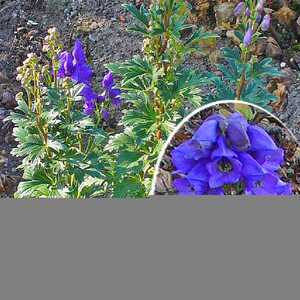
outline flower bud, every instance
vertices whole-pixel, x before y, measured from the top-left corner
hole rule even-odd
[[[263,31],[265,31],[269,30],[271,21],[271,19],[270,15],[265,15],[261,24],[261,27]]]
[[[250,17],[251,16],[251,12],[248,6],[245,11],[245,15],[246,17]]]
[[[239,16],[240,16],[244,8],[245,4],[244,2],[241,2],[235,7],[234,12],[234,16],[238,17]]]
[[[252,28],[249,28],[246,33],[244,37],[243,43],[245,47],[251,46],[250,45],[252,41],[253,36],[253,32]]]

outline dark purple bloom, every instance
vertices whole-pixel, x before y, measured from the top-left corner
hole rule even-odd
[[[229,148],[226,144],[226,141],[224,136],[220,136],[218,139],[217,144],[218,145],[217,147],[212,153],[211,157],[212,159],[224,157],[230,158],[231,157],[237,157],[236,153]]]
[[[113,106],[118,107],[120,107],[122,103],[122,101],[120,97],[114,97],[116,98],[112,98],[111,103],[112,101]]]
[[[284,161],[284,151],[279,148],[275,150],[260,150],[252,153],[252,155],[258,163],[262,165],[263,168],[270,171],[275,171],[279,169],[281,165]]]
[[[209,121],[205,121],[195,133],[193,137],[193,139],[197,141],[201,146],[202,148],[206,149],[211,148],[213,144],[217,141],[218,135],[218,121],[216,120],[207,120]]]
[[[174,188],[177,190],[180,195],[193,195],[195,194],[192,189],[192,187],[188,180],[184,178],[178,178],[174,180],[173,183]]]
[[[87,61],[85,53],[82,45],[80,40],[78,38],[75,42],[74,48],[72,53],[74,58],[74,64],[87,64]]]
[[[71,78],[78,83],[81,83],[90,84],[92,79],[93,73],[92,69],[86,64],[76,64],[74,68],[74,72],[72,73]]]
[[[245,11],[245,15],[246,17],[250,17],[251,16],[251,12],[248,6]]]
[[[267,150],[277,150],[278,148],[272,139],[266,132],[265,130],[258,126],[254,125],[250,125],[247,129],[247,132],[250,140],[251,146],[250,150],[252,151]]]
[[[196,141],[192,140],[188,140],[173,150],[171,154],[172,156],[173,163],[178,171],[184,173],[186,173],[190,171],[197,163],[197,161],[201,158],[205,158],[209,156],[210,152],[206,150],[203,150],[199,144]]]
[[[195,191],[201,194],[203,194],[208,190],[208,186],[209,174],[206,168],[207,159],[201,159],[189,172],[186,178],[193,187]]]
[[[239,161],[243,164],[242,173],[244,177],[253,176],[260,176],[266,174],[267,172],[250,154],[243,152],[242,152],[238,154]]]
[[[279,179],[276,187],[276,194],[279,195],[292,195],[293,191],[292,193],[292,185],[288,183],[286,183],[280,180]]]
[[[59,55],[60,67],[58,71],[58,76],[59,78],[70,77],[73,73],[74,71],[73,58],[72,54],[66,51],[64,51]]]
[[[237,120],[233,119],[228,125],[227,132],[227,136],[233,148],[234,149],[240,151],[246,151],[250,146],[250,141],[247,133],[247,129],[242,123]]]
[[[207,164],[207,169],[210,175],[209,180],[209,184],[210,188],[218,188],[228,184],[233,184],[237,183],[240,179],[241,175],[242,165],[240,161],[234,158],[227,158],[223,158],[217,159],[212,162]]]
[[[277,188],[278,178],[275,176],[269,173],[259,176],[251,176],[247,178],[246,183],[246,194],[251,195],[276,195],[277,193]]]
[[[88,102],[92,102],[96,100],[98,96],[93,90],[90,86],[86,85],[83,89],[81,93],[81,96],[85,97],[85,100]]]
[[[120,97],[121,93],[121,90],[116,88],[112,88],[109,90],[109,94],[110,98],[115,98]]]
[[[268,31],[271,23],[271,19],[270,15],[265,15],[261,24],[262,31]]]
[[[110,118],[110,112],[108,110],[104,109],[102,109],[102,116],[105,121],[108,121]]]
[[[219,114],[215,114],[205,120],[195,133],[193,137],[180,145],[171,152],[172,160],[176,169],[173,173],[174,176],[181,176],[174,181],[174,186],[179,193],[189,195],[225,195],[224,187],[234,188],[241,187],[246,194],[251,195],[288,195],[292,193],[292,189],[291,185],[280,180],[279,174],[276,173],[284,161],[284,151],[278,148],[270,136],[261,128],[255,125],[249,125],[246,119],[239,113],[235,113],[226,118]]]
[[[253,36],[253,32],[252,28],[249,28],[246,33],[244,37],[243,43],[245,47],[247,47],[251,45],[252,40]]]
[[[113,75],[111,71],[109,71],[104,77],[102,83],[103,88],[106,90],[110,90],[115,84]]]
[[[103,103],[105,100],[105,93],[101,93],[103,94],[97,96],[97,102],[99,103]]]
[[[95,108],[95,103],[92,101],[86,101],[84,105],[84,112],[86,115],[90,115],[94,113],[96,106]]]
[[[234,14],[236,17],[240,16],[245,6],[245,3],[243,2],[239,2],[241,3],[238,3],[234,10]]]

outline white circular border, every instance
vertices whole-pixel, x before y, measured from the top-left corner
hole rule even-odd
[[[157,177],[159,173],[159,167],[164,154],[169,144],[175,135],[179,130],[188,120],[201,111],[211,107],[212,106],[214,106],[222,104],[242,104],[250,106],[255,108],[266,113],[276,120],[278,122],[286,129],[294,140],[298,143],[298,141],[294,134],[287,127],[280,119],[265,109],[259,106],[245,101],[231,100],[221,100],[223,101],[219,101],[208,104],[201,107],[200,107],[192,112],[181,121],[174,129],[164,144],[160,153],[157,160],[153,177],[152,181],[151,190],[149,196],[155,196],[155,189],[156,185]]]

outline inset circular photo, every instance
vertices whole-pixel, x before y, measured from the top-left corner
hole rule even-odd
[[[193,112],[178,125],[165,144],[157,162],[152,188],[151,195],[176,195],[185,196],[220,195],[270,195],[274,196],[287,195],[300,195],[300,148],[296,139],[290,131],[278,118],[257,106],[238,101],[222,101],[202,108]]]

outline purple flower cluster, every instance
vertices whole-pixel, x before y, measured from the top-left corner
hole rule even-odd
[[[249,124],[245,118],[239,113],[233,113],[227,118],[220,114],[215,114],[205,120],[199,128],[194,134],[192,138],[186,141],[173,150],[171,154],[173,164],[176,169],[174,173],[175,178],[173,184],[178,193],[184,195],[223,195],[229,190],[234,189],[247,195],[288,195],[292,194],[292,189],[291,185],[280,180],[279,176],[277,172],[284,161],[284,153],[283,149],[277,147],[271,137],[267,134],[265,130],[258,126]]]
[[[104,90],[103,94],[98,94],[93,90],[92,83],[93,71],[87,62],[87,59],[80,40],[77,39],[72,53],[65,51],[60,54],[59,59],[60,63],[60,67],[58,73],[58,77],[61,78],[70,77],[73,81],[77,83],[81,83],[85,85],[81,93],[81,95],[85,98],[84,109],[85,114],[92,115],[95,111],[97,105],[106,101],[104,100],[110,99],[113,106],[118,107],[121,105],[121,92],[116,86],[112,73],[110,72],[105,76],[102,82],[102,86]],[[102,118],[106,121],[110,118],[110,114],[108,110],[103,107],[102,110]]]
[[[234,11],[234,16],[239,17],[243,14],[250,20],[251,17],[254,16],[254,20],[256,20],[256,23],[261,25],[260,26],[262,31],[268,31],[270,27],[271,22],[271,18],[268,14],[263,16],[264,12],[264,10],[265,0],[259,0],[256,5],[255,10],[251,11],[244,1],[239,2],[235,8]],[[245,47],[249,47],[251,45],[255,31],[252,22],[250,21],[246,32],[243,41],[243,43]]]

